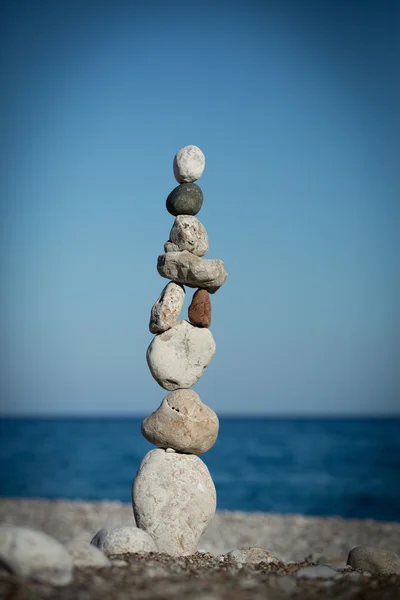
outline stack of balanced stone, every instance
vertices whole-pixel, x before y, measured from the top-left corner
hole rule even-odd
[[[155,336],[147,351],[147,362],[152,375],[159,385],[170,392],[163,400],[158,409],[142,422],[143,437],[159,448],[150,451],[142,461],[132,486],[132,502],[137,525],[151,536],[158,551],[174,555],[188,555],[196,552],[198,541],[215,514],[216,504],[215,487],[207,467],[197,455],[208,451],[217,439],[219,424],[217,416],[213,410],[201,402],[197,393],[190,389],[199,379],[214,355],[216,347],[210,328],[211,320],[210,294],[215,293],[228,278],[222,260],[200,258],[208,251],[208,235],[202,223],[195,217],[203,204],[203,192],[194,182],[202,175],[205,164],[204,154],[197,146],[185,146],[174,157],[174,174],[179,184],[169,195],[166,202],[167,211],[176,217],[162,255],[158,257],[157,273],[169,280],[151,311],[149,329]],[[185,297],[185,286],[196,289],[188,311],[188,321],[178,319]]]

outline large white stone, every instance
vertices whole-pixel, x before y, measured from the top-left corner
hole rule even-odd
[[[170,232],[170,241],[178,251],[188,251],[195,255],[201,257],[207,253],[209,246],[207,231],[200,221],[195,216],[189,215],[179,215],[177,216]]]
[[[102,529],[95,535],[91,542],[95,546],[107,555],[123,555],[133,553],[138,553],[153,552],[157,550],[153,540],[148,533],[134,526],[120,526],[107,529]]]
[[[204,328],[198,328],[185,321],[178,321],[178,323],[165,332],[155,336],[148,349],[146,358],[151,373],[160,386],[171,391],[180,388],[190,388],[197,382],[209,364],[216,350],[216,345],[210,329]]]
[[[214,516],[216,507],[216,494],[215,487],[207,467],[198,456],[188,454],[170,453],[162,449],[156,449],[149,452],[143,459],[133,483],[132,498],[134,514],[138,526],[147,531],[154,540],[159,551],[175,556],[192,554],[196,552],[198,541]]]
[[[212,409],[202,403],[197,393],[188,389],[177,389],[166,396],[157,410],[146,418],[142,423],[142,432],[145,438],[151,443],[162,448],[171,448],[181,452],[196,454],[201,454],[208,451],[214,444],[218,436],[219,424],[218,417]]]
[[[160,333],[165,331],[172,327],[176,323],[183,305],[185,297],[185,291],[182,285],[172,282],[171,282],[166,285],[151,311],[149,328],[152,333]]]
[[[77,538],[68,541],[64,544],[73,560],[74,566],[81,567],[101,568],[111,566],[111,563],[105,555],[97,547],[82,539]]]
[[[223,284],[226,280],[228,276],[225,269],[223,261],[216,259],[202,259],[187,251],[180,252],[168,252],[158,257],[157,271],[163,277],[190,287],[207,289],[211,293],[216,292]]]
[[[196,146],[192,145],[188,145],[178,151],[174,158],[173,165],[174,176],[179,183],[193,182],[200,178],[205,168],[205,157],[202,151]]]
[[[19,527],[11,525],[1,525],[0,530],[0,561],[12,572],[21,577],[29,578],[54,585],[63,586],[71,583],[73,576],[73,560],[65,546],[53,538],[39,531],[26,527]]]

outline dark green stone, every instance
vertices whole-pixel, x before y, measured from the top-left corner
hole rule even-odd
[[[169,195],[166,202],[166,207],[169,213],[175,216],[182,215],[196,215],[201,208],[203,201],[203,193],[199,186],[194,183],[182,183],[174,189]]]

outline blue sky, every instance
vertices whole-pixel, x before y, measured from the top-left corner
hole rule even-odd
[[[174,220],[165,209],[165,199],[176,184],[172,170],[173,155],[186,144],[196,144],[206,153],[206,169],[199,183],[204,193],[204,205],[198,216],[209,232],[209,258],[223,258],[230,277],[213,298],[213,331],[218,353],[194,390],[220,414],[400,414],[400,377],[395,347],[399,340],[398,283],[399,229],[399,5],[396,1],[366,2],[345,1],[185,2],[17,2],[2,5],[1,57],[2,192],[1,407],[2,414],[144,414],[157,407],[165,394],[149,373],[144,356],[152,337],[148,330],[149,311],[166,282],[158,276],[155,265]],[[190,292],[182,316],[186,316]]]

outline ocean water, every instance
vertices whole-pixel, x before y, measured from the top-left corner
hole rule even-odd
[[[219,509],[344,516],[400,521],[400,419],[315,419],[221,418],[220,434],[214,447],[202,457],[209,469],[216,485]],[[131,485],[140,461],[146,452],[153,448],[140,434],[140,419],[128,418],[70,419],[0,419],[0,495],[11,497],[51,498],[130,501]]]

